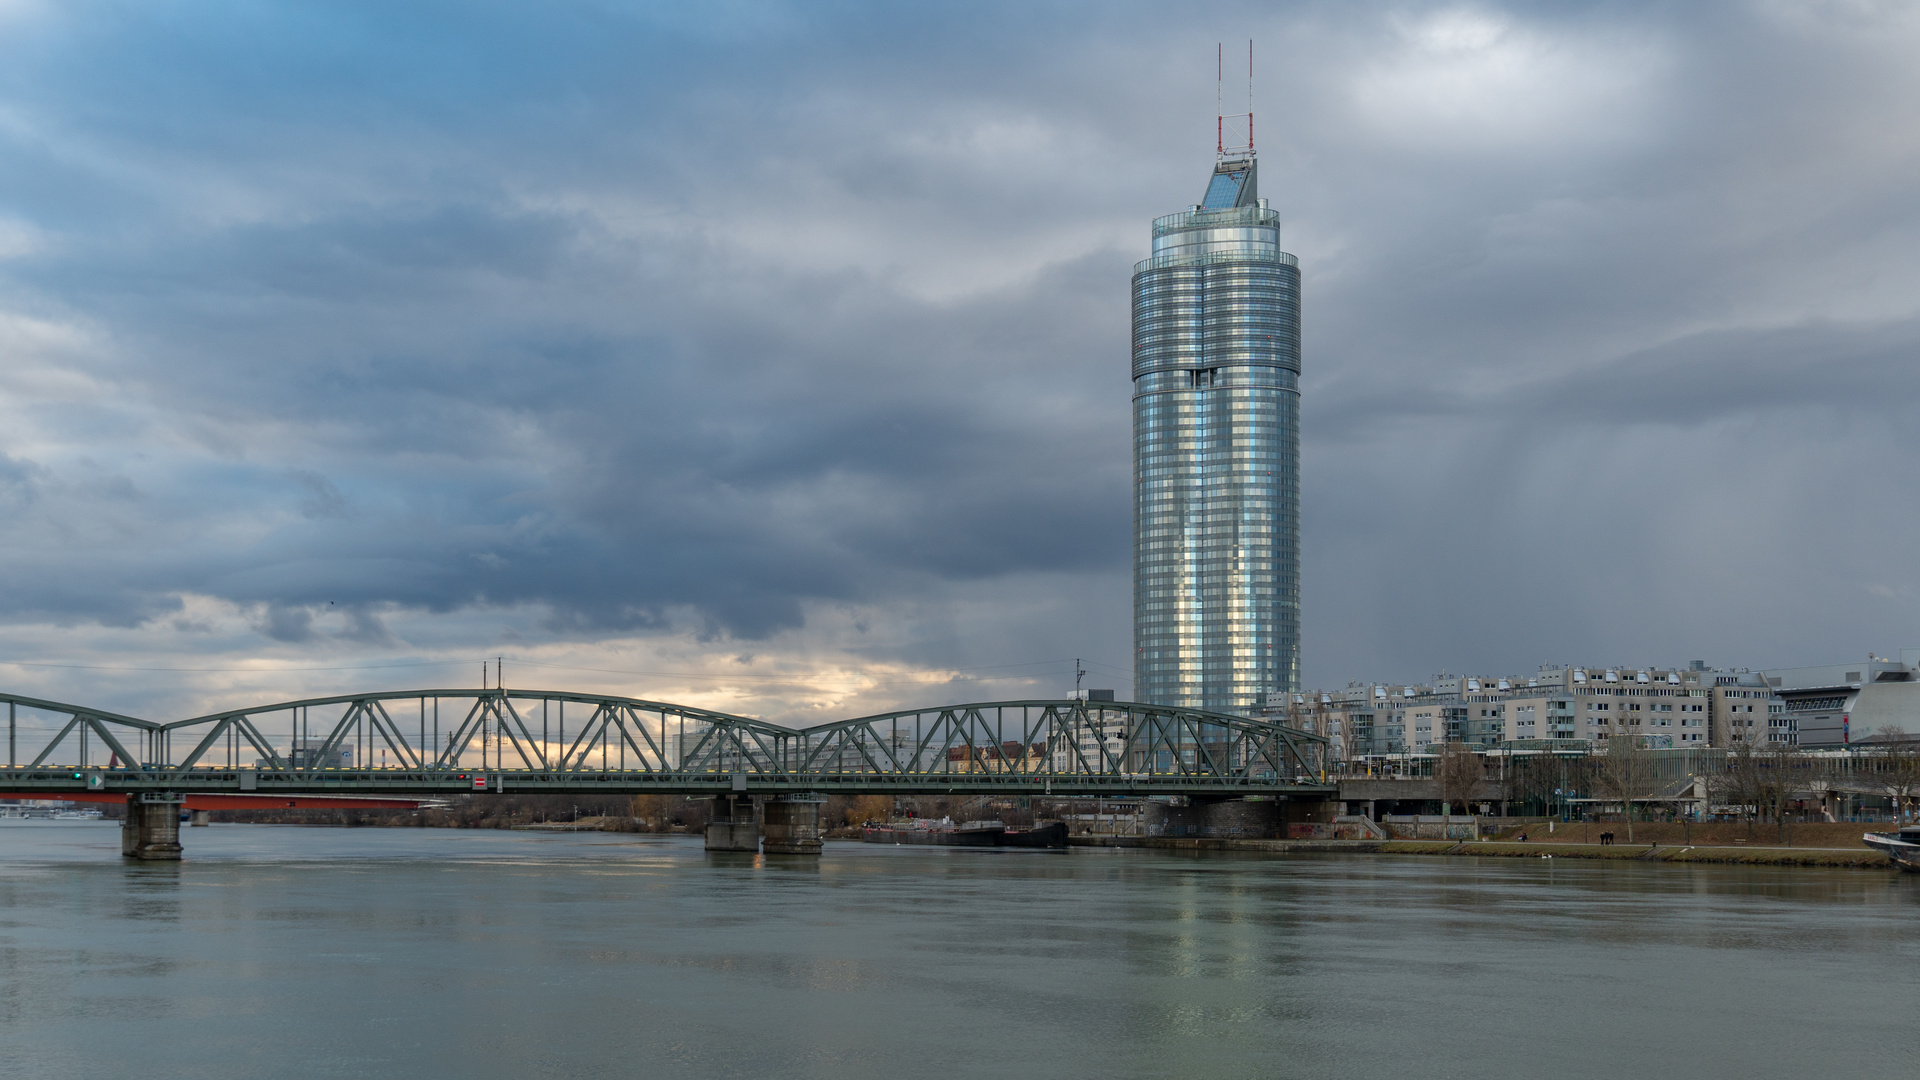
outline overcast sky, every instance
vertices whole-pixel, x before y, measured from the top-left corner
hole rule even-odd
[[[1846,660],[1920,644],[1912,469],[1920,432],[1920,12],[1900,3],[1493,5],[766,4],[0,3],[0,686],[160,718],[317,693],[476,684],[481,656],[506,655],[509,684],[632,693],[801,724],[908,705],[1065,693],[1083,656],[1093,685],[1131,689],[1129,277],[1154,218],[1198,200],[1212,164],[1215,42],[1255,46],[1262,182],[1304,271],[1304,668],[1310,686],[1531,671],[1541,662],[1774,666]]]

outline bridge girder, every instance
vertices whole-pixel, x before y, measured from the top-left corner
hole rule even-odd
[[[0,694],[9,707],[9,753],[4,785],[13,792],[71,790],[79,783],[122,790],[284,790],[448,793],[482,775],[518,791],[767,792],[1097,794],[1266,794],[1311,789],[1327,739],[1268,720],[1129,702],[1027,699],[909,709],[792,729],[751,718],[665,702],[567,691],[438,689],[340,695],[284,701],[162,723],[42,699]],[[15,711],[23,708],[65,719],[39,729],[51,734],[26,767],[17,764]],[[87,759],[86,732],[108,747],[105,768]],[[171,753],[175,732],[199,737],[178,759]],[[439,706],[459,703],[442,738]],[[375,750],[391,752],[393,766],[369,767]],[[116,730],[137,733],[138,754],[116,736]],[[70,764],[56,759],[62,746],[79,753]],[[257,755],[254,769],[241,760],[248,750]],[[413,718],[396,703],[417,703]],[[567,705],[577,719],[569,738]]]

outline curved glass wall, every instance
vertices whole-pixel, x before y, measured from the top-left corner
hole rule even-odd
[[[1143,702],[1237,712],[1257,709],[1266,693],[1296,690],[1298,683],[1298,376],[1300,369],[1299,274],[1295,258],[1280,250],[1279,216],[1262,206],[1196,209],[1155,220],[1152,257],[1135,266],[1133,348],[1135,464],[1135,697]]]

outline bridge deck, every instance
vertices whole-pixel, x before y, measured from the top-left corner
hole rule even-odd
[[[367,795],[443,797],[481,793],[558,794],[570,793],[723,795],[728,794],[997,794],[1020,797],[1109,797],[1172,795],[1227,797],[1333,795],[1338,785],[1303,779],[1276,780],[1176,775],[927,774],[921,775],[844,773],[768,774],[617,772],[559,772],[528,770],[429,772],[397,770],[323,770],[288,772],[206,769],[136,772],[93,768],[81,770],[0,770],[0,798],[57,799],[69,794],[108,795],[144,792]]]

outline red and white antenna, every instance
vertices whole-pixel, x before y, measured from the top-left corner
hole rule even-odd
[[[1247,156],[1252,156],[1254,152],[1253,119],[1253,41],[1248,42],[1248,110],[1240,114],[1223,114],[1224,45],[1217,43],[1217,72],[1216,89],[1217,123],[1217,153],[1221,158]],[[1227,133],[1226,120],[1236,121],[1231,142]]]

